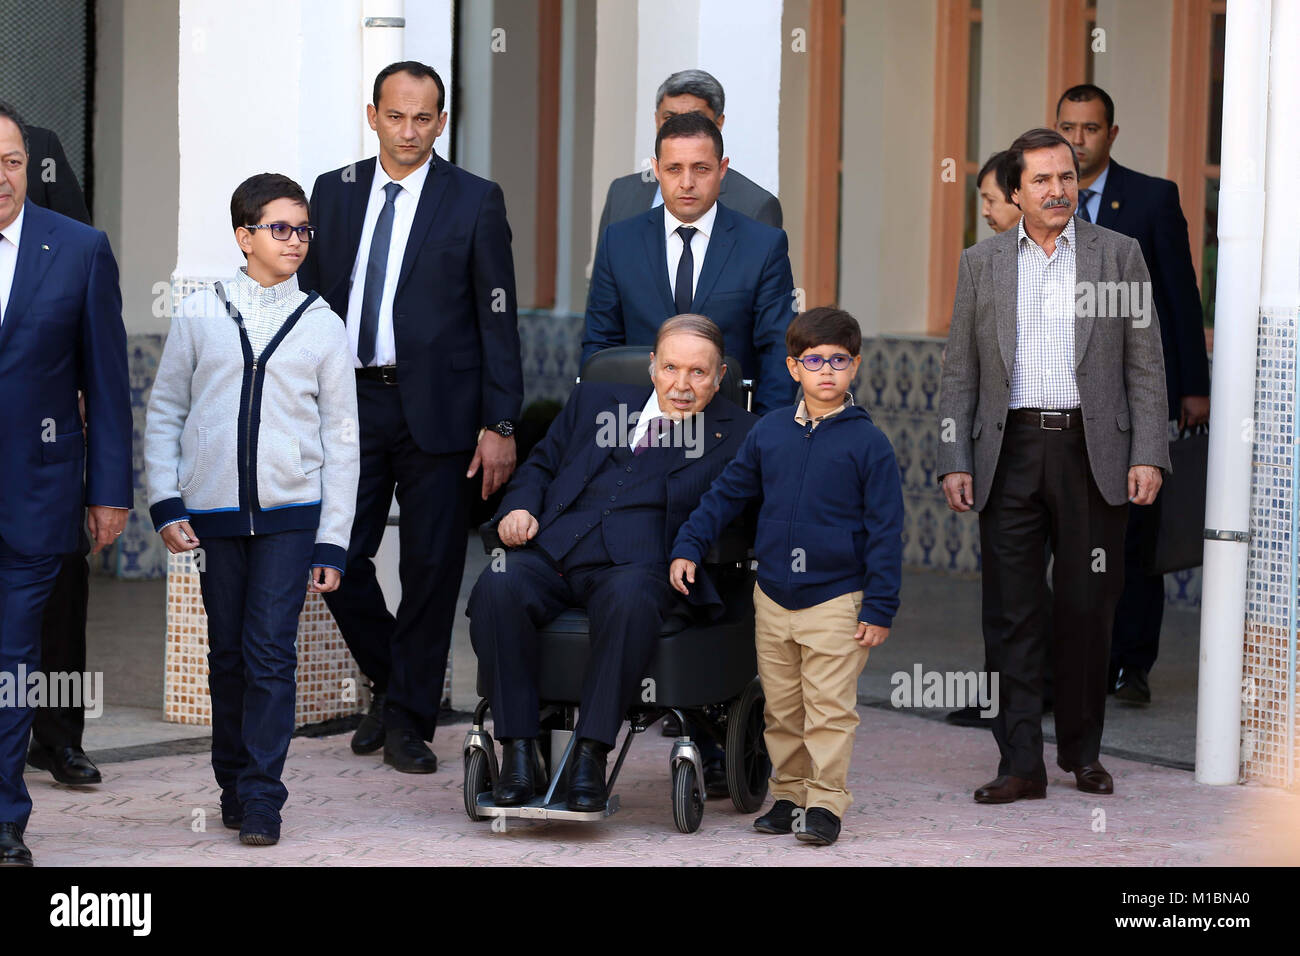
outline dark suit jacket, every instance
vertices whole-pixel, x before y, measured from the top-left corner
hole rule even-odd
[[[975,509],[982,510],[990,494],[1004,437],[1017,341],[1018,229],[1010,229],[975,244],[962,252],[951,324],[942,374],[939,405],[941,437],[937,458],[937,477],[959,471],[973,474]],[[1089,465],[1096,485],[1109,505],[1126,503],[1128,468],[1142,464],[1170,470],[1163,367],[1158,314],[1141,319],[1090,314],[1075,304],[1075,371]],[[1077,218],[1076,229],[1076,285],[1094,289],[1101,283],[1145,283],[1149,278],[1137,241]]]
[[[500,186],[456,167],[436,154],[418,203],[403,258],[393,305],[398,385],[406,421],[418,446],[427,453],[450,453],[474,448],[480,427],[519,418],[523,389],[511,236]],[[311,196],[311,220],[319,231],[297,276],[303,291],[318,291],[336,314],[346,319],[352,270],[357,254],[377,160],[373,158],[318,176]],[[355,292],[360,296],[364,283],[358,282]]]
[[[1170,418],[1178,418],[1182,396],[1208,396],[1210,391],[1209,371],[1203,328],[1203,314],[1188,237],[1188,229],[1179,201],[1176,183],[1134,171],[1111,160],[1096,224],[1137,239],[1150,274],[1161,331]]]
[[[783,227],[782,210],[778,198],[729,166],[720,186],[719,200],[730,208],[760,222],[779,228]],[[599,223],[598,236],[603,234],[609,224],[636,216],[650,210],[658,184],[653,175],[647,180],[639,173],[632,173],[613,180],[610,185]]]
[[[81,189],[57,136],[53,131],[38,127],[28,127],[29,141],[28,186],[27,197],[36,204],[89,225],[91,218]]]
[[[794,315],[793,283],[786,233],[748,218],[720,204],[696,289],[691,311],[709,317],[724,333],[727,353],[740,361],[745,376],[756,380],[754,410],[761,412],[793,402],[794,387],[785,365],[785,333]],[[602,235],[595,258],[587,300],[582,360],[603,349],[621,345],[653,345],[659,325],[676,313],[668,277],[663,206],[614,224]]]
[[[643,408],[651,393],[649,387],[604,384],[581,384],[575,387],[560,415],[511,480],[495,520],[519,508],[539,519],[539,536],[575,500],[611,454],[621,435],[608,442],[608,413],[623,421]],[[662,536],[648,523],[654,516],[638,510],[616,511],[603,520],[602,531],[606,548],[615,564],[661,561],[667,576],[669,554],[646,554],[643,547],[646,540],[662,540],[668,546],[710,485],[732,459],[757,417],[717,395],[701,413],[702,452],[696,457],[688,457],[689,448],[672,448],[654,452],[679,455],[682,460],[669,471],[665,482],[666,524]],[[697,586],[691,589],[691,602],[703,606],[720,606],[718,594],[705,575],[697,574]]]
[[[105,234],[39,206],[26,201],[14,279],[0,328],[0,457],[0,537],[18,552],[35,555],[65,554],[77,548],[85,504],[130,508],[133,503],[132,464],[132,421],[128,384],[127,357],[117,267]],[[85,391],[87,426],[84,439],[77,398],[79,387]]]

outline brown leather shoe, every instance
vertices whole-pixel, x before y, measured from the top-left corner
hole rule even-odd
[[[1071,767],[1058,763],[1061,768],[1075,775],[1077,787],[1080,791],[1095,794],[1114,794],[1113,778],[1097,760],[1084,766]]]
[[[1013,802],[1022,799],[1043,799],[1046,795],[1046,785],[1010,775],[1002,775],[974,791],[974,802],[989,804],[1000,804]]]

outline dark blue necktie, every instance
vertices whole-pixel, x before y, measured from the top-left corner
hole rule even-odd
[[[1078,195],[1079,195],[1078,212],[1079,217],[1088,222],[1093,222],[1088,210],[1088,204],[1093,196],[1096,195],[1096,191],[1091,189],[1080,189]]]
[[[375,353],[380,306],[383,294],[395,207],[395,200],[402,188],[397,182],[390,182],[384,186],[386,200],[380,211],[373,234],[366,266],[357,351],[358,358],[363,366],[367,366],[373,361]]]
[[[674,422],[666,417],[660,416],[651,420],[645,433],[635,445],[632,452],[634,456],[639,456],[648,449],[652,447],[662,447],[661,440],[663,435],[671,430]]]
[[[697,228],[688,226],[680,226],[675,232],[682,238],[683,248],[676,274],[674,301],[677,314],[690,313],[693,299],[694,266],[691,242]]]

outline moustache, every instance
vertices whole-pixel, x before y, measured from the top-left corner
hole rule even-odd
[[[1050,199],[1044,202],[1042,207],[1043,209],[1068,208],[1072,205],[1068,197],[1063,196],[1058,199]]]

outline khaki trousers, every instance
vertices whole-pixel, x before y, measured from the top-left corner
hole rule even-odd
[[[754,594],[756,647],[759,675],[765,696],[765,741],[773,767],[770,789],[776,799],[786,799],[803,808],[821,807],[841,818],[853,801],[846,782],[857,724],[857,683],[870,651],[854,641],[863,592],[847,593],[804,610],[789,611],[770,599],[756,583]]]

